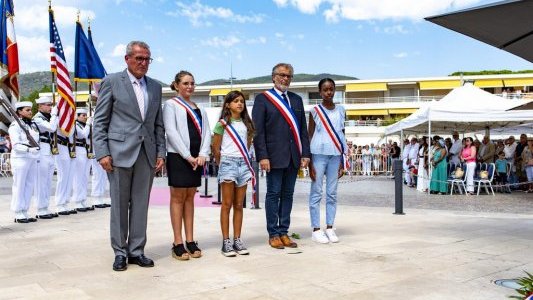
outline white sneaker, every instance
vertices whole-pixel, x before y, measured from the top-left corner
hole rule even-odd
[[[323,244],[325,244],[329,243],[329,240],[325,233],[322,230],[312,231],[312,241]]]
[[[325,234],[329,240],[330,242],[335,243],[339,242],[339,240],[334,230],[335,229],[326,229]]]

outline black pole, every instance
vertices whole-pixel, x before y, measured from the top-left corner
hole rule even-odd
[[[402,160],[396,158],[393,162],[394,171],[395,187],[395,210],[394,214],[397,215],[404,215],[403,208],[403,182],[402,178],[403,168]]]
[[[208,184],[209,170],[209,166],[211,162],[207,162],[207,164],[203,167],[208,169],[203,172],[207,175],[205,176],[204,177],[204,195],[200,195],[200,198],[210,198],[214,196],[208,194]]]
[[[221,205],[221,188],[220,183],[218,183],[217,188],[217,201],[212,201],[212,204]]]
[[[255,161],[253,161],[252,164],[252,166],[256,175],[256,196],[254,205],[250,208],[253,209],[261,209],[260,205],[259,207],[260,191],[260,187],[259,189],[260,183],[259,185],[260,180],[260,176],[259,163]]]

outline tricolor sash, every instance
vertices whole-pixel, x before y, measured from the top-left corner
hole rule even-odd
[[[346,154],[344,150],[344,146],[343,142],[338,134],[335,130],[331,121],[327,115],[324,107],[320,104],[313,107],[322,124],[338,151],[341,153],[343,161],[343,166],[345,170],[350,170],[350,164]]]
[[[302,154],[302,146],[297,119],[293,110],[278,94],[273,88],[263,93],[270,102],[279,110],[281,114],[288,124],[290,128],[294,138],[299,151],[300,157]]]
[[[191,118],[201,138],[202,136],[202,120],[200,116],[196,113],[188,103],[179,97],[175,97],[171,99],[174,100],[177,104],[183,108],[184,108],[187,113]]]
[[[220,119],[220,122],[224,127],[228,135],[232,140],[237,147],[247,166],[252,176],[252,205],[255,205],[256,201],[257,201],[256,196],[256,176],[251,163],[251,158],[250,158],[248,149],[246,145],[241,138],[238,133],[235,129],[231,124],[226,122],[224,119]]]

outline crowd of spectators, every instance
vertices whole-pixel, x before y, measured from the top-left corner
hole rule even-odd
[[[438,164],[444,162],[455,167],[468,164],[485,165],[494,163],[495,169],[494,183],[505,186],[499,191],[508,193],[515,191],[533,192],[533,138],[528,139],[527,134],[521,134],[518,142],[513,135],[503,140],[492,140],[486,135],[481,141],[467,137],[460,139],[458,132],[453,132],[452,138],[443,139],[437,136],[433,137],[428,153],[420,149],[420,145],[424,143],[425,137],[419,141],[415,138],[404,141],[404,148],[401,155],[404,165],[404,183],[411,187],[417,187],[421,192],[426,192],[428,188],[427,183],[422,180],[423,187],[420,186],[422,177],[420,168],[428,170],[430,163],[433,167],[433,172],[427,175],[431,177],[429,189],[434,193],[445,193],[449,190],[443,190],[442,186],[438,188],[432,183],[437,181],[434,177],[439,177],[438,181],[447,180],[435,175]],[[479,178],[479,170],[472,167],[464,171],[469,171],[465,174],[466,192],[472,194],[474,191],[473,178]],[[436,155],[436,151],[441,151],[444,156]]]

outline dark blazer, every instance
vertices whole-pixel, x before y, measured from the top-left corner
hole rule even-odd
[[[165,157],[165,135],[162,115],[161,96],[162,92],[161,85],[145,75],[146,86],[148,94],[148,103],[145,108],[145,119],[143,120],[140,113],[134,91],[126,70],[118,73],[110,74],[103,79],[99,91],[99,96],[95,110],[93,130],[93,143],[97,160],[110,155],[113,160],[113,165],[119,167],[131,167],[137,159],[142,143],[146,152],[150,166],[155,167],[156,157]]]
[[[301,158],[292,133],[288,124],[279,111],[266,97],[263,92],[255,97],[252,113],[252,117],[255,127],[256,133],[254,139],[254,145],[257,162],[263,159],[270,159],[270,168],[287,168],[292,160],[294,168],[300,168]],[[287,92],[290,104],[295,114],[299,127],[300,135],[302,146],[302,156],[310,159],[310,147],[305,114],[303,103],[301,97],[296,94],[291,92]]]

